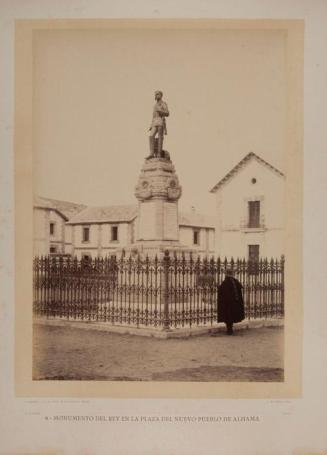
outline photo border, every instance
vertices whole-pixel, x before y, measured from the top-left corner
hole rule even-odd
[[[303,76],[304,20],[266,20],[170,19],[93,19],[43,20],[16,20],[15,40],[15,211],[16,215],[15,262],[16,273],[15,288],[16,295],[15,310],[15,390],[17,396],[34,397],[168,398],[299,398],[302,392],[302,342],[303,308],[302,241],[303,145]],[[287,34],[286,58],[287,72],[287,135],[286,180],[286,210],[287,214],[285,264],[285,357],[285,379],[283,383],[190,382],[72,381],[32,381],[32,313],[33,291],[32,287],[33,227],[33,116],[33,32],[37,30],[81,30],[104,29],[131,29],[190,29],[195,31],[200,29],[231,30],[284,30]]]

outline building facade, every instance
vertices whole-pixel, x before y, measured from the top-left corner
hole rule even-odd
[[[278,258],[285,252],[285,177],[283,173],[253,153],[249,153],[222,179],[210,191],[216,196],[216,210],[212,216],[206,216],[193,211],[189,213],[178,213],[178,241],[182,249],[194,252],[200,256],[215,256],[251,259],[256,262],[260,257],[269,258]],[[129,205],[98,207],[88,207],[84,205],[37,197],[34,202],[34,255],[61,254],[69,254],[80,259],[84,257],[104,257],[123,250],[131,251],[138,240],[139,230],[140,205]]]
[[[251,152],[242,160],[221,180],[210,191],[216,195],[215,251],[222,257],[233,258],[239,257],[253,260],[257,260],[261,257],[268,258],[277,258],[284,254],[285,248],[285,177],[283,173],[265,161],[255,154]]]
[[[68,220],[80,211],[84,209],[86,206],[69,202],[39,197],[35,197],[33,211],[33,230],[34,234],[33,245],[33,249],[34,255],[63,254],[72,254],[73,249],[72,234],[72,228],[67,224]]]
[[[129,205],[98,207],[91,207],[44,198],[36,198],[34,204],[34,256],[51,254],[55,255],[64,254],[75,256],[79,259],[87,257],[104,257],[121,251],[125,248],[129,249],[135,244],[138,218],[138,205]],[[181,245],[203,256],[213,255],[215,243],[214,232],[215,232],[214,219],[194,212],[179,214],[179,238]]]

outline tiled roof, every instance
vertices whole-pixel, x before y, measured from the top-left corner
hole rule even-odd
[[[71,203],[71,202],[60,201],[47,198],[35,197],[34,200],[34,206],[44,208],[57,210],[63,214],[67,219],[69,224],[98,223],[102,223],[129,222],[136,218],[138,214],[138,210],[137,205],[125,205],[94,207],[88,207],[84,205]],[[179,213],[179,226],[187,226],[213,228],[215,227],[215,221],[214,217],[197,213],[198,212],[192,212],[188,213]]]
[[[120,205],[118,206],[92,207],[88,207],[83,210],[75,216],[69,221],[69,224],[89,223],[104,222],[129,222],[133,220],[137,215],[137,205]]]
[[[44,208],[56,210],[62,214],[66,220],[69,220],[82,210],[86,208],[86,206],[82,204],[78,204],[76,203],[58,200],[47,198],[36,196],[34,198],[34,207]]]
[[[221,179],[210,191],[210,192],[214,193],[222,186],[250,161],[254,159],[261,164],[265,166],[277,174],[281,176],[285,175],[279,170],[264,160],[254,153],[252,152],[251,152],[245,156],[236,166],[232,168],[232,170]]]
[[[203,215],[196,212],[191,212],[189,213],[179,213],[179,226],[188,226],[199,227],[214,228],[215,226],[215,219],[213,216]]]
[[[42,198],[38,196],[34,196],[33,201],[33,202],[34,207],[43,208],[52,208],[52,205],[48,199]]]

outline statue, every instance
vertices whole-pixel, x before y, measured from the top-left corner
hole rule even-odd
[[[162,91],[155,91],[155,97],[156,103],[153,110],[153,116],[151,125],[149,129],[150,133],[149,137],[150,155],[146,158],[149,159],[155,157],[162,157],[167,158],[167,153],[169,152],[164,152],[162,148],[163,146],[163,142],[164,134],[167,134],[166,123],[165,117],[169,116],[168,106],[162,99],[163,95]],[[157,147],[155,147],[155,143],[157,143]]]

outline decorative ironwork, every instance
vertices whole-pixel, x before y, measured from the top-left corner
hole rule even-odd
[[[217,286],[222,282],[227,268],[232,268],[237,279],[242,283],[246,317],[249,319],[282,317],[284,313],[284,256],[280,259],[261,259],[254,264],[243,259],[231,260],[195,258],[191,255],[172,255],[167,251],[163,258],[132,256],[111,257],[78,260],[67,256],[55,256],[35,257],[34,262],[34,314],[51,318],[61,318],[85,321],[101,321],[116,325],[160,327],[164,329],[205,325],[211,325],[216,321],[217,307]]]

